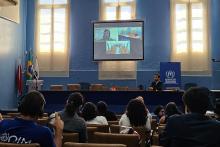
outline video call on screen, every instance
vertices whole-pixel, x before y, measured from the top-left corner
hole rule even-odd
[[[94,60],[142,60],[143,58],[144,51],[143,50],[143,21],[128,21],[126,22],[95,22],[93,26],[94,26],[94,56]]]

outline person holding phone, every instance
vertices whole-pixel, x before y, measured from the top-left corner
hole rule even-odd
[[[43,96],[40,92],[36,91],[32,91],[28,93],[22,98],[18,107],[18,111],[22,114],[19,118],[17,117],[13,119],[5,119],[1,121],[0,122],[0,142],[12,143],[19,144],[24,144],[39,143],[41,147],[61,147],[62,145],[63,122],[60,118],[58,114],[59,113],[55,113],[54,123],[52,125],[55,131],[54,135],[48,127],[39,125],[36,123],[38,118],[42,116],[44,111],[45,100]]]

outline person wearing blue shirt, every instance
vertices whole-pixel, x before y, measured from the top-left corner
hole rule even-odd
[[[39,143],[41,147],[61,147],[62,143],[62,137],[63,123],[59,116],[58,117],[58,113],[55,114],[55,119],[53,124],[55,132],[53,137],[53,134],[48,127],[43,126],[39,125],[36,123],[37,119],[43,115],[43,111],[45,102],[43,95],[40,92],[36,91],[32,91],[24,96],[22,99],[18,108],[18,110],[21,114],[22,115],[18,118],[3,120],[0,123],[0,142],[12,143],[19,144],[24,144]]]
[[[209,88],[201,87],[192,87],[185,92],[183,96],[183,100],[185,107],[185,112],[187,112],[188,113],[184,115],[180,115],[169,117],[166,127],[163,134],[161,134],[160,141],[160,145],[164,146],[165,147],[220,147],[220,138],[219,134],[220,130],[220,122],[212,119],[205,115],[207,110],[209,109],[210,104],[211,92],[207,89]]]

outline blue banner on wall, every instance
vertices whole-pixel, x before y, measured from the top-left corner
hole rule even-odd
[[[160,65],[160,71],[161,81],[162,81],[164,85],[164,89],[179,89],[181,85],[181,66],[180,62],[161,62]]]

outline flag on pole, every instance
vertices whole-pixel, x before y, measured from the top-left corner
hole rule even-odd
[[[32,80],[33,78],[33,59],[32,50],[29,50],[27,56],[28,56],[27,59],[27,69],[26,73],[27,77],[27,80]]]
[[[17,95],[19,98],[22,94],[22,88],[23,90],[22,82],[23,84],[22,75],[22,67],[20,59],[18,62],[17,72],[16,76],[17,90]]]
[[[34,72],[34,78],[38,80],[40,76],[39,75],[39,66],[37,56],[35,58],[34,69],[33,74]]]

